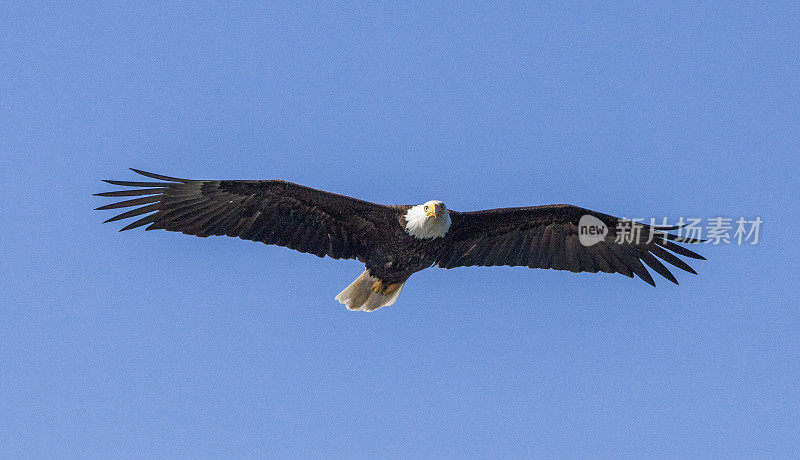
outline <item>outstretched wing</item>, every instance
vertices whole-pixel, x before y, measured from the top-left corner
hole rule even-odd
[[[120,230],[122,231],[150,224],[145,230],[161,229],[199,236],[223,235],[287,247],[303,252],[340,259],[353,259],[366,256],[371,251],[374,235],[380,226],[392,221],[392,208],[279,180],[250,181],[240,180],[191,180],[169,177],[132,169],[136,173],[155,179],[160,182],[136,182],[105,180],[110,184],[136,188],[95,194],[104,197],[139,197],[102,206],[97,210],[113,209],[139,206],[113,217],[105,222],[143,216]]]
[[[691,258],[705,260],[702,256],[675,243],[699,243],[701,240],[666,233],[679,227],[657,227],[635,224],[630,235],[620,235],[622,242],[617,242],[621,222],[628,222],[613,216],[570,205],[550,205],[533,207],[496,209],[474,212],[451,212],[452,224],[435,263],[444,269],[462,266],[526,266],[532,268],[546,268],[576,272],[597,272],[620,273],[630,277],[636,275],[649,284],[655,285],[652,277],[643,263],[677,285],[676,278],[659,259],[688,272],[697,274],[691,267],[672,253]],[[579,221],[585,214],[601,220],[607,227],[605,238],[589,247],[581,244],[578,232]]]

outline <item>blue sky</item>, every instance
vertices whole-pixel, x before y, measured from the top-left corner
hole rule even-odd
[[[800,328],[797,250],[800,95],[797,3],[699,3],[597,5],[552,3],[489,5],[409,3],[387,5],[313,4],[227,6],[191,2],[170,4],[0,5],[0,175],[3,230],[0,235],[0,455],[101,457],[362,456],[420,457],[549,456],[799,456],[800,445]],[[677,272],[680,287],[659,279],[657,288],[621,276],[582,274],[514,268],[429,270],[411,277],[397,303],[372,314],[348,311],[332,298],[364,269],[356,261],[336,261],[234,239],[203,239],[165,232],[115,232],[123,225],[100,225],[109,215],[91,210],[106,202],[90,194],[110,189],[99,179],[132,179],[128,166],[192,179],[280,178],[381,203],[418,203],[439,198],[455,211],[565,202],[628,217],[762,217],[759,244],[700,247],[708,261],[695,263],[699,276]]]

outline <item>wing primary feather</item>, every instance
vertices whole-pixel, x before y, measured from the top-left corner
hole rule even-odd
[[[691,238],[675,235],[667,234],[669,235],[668,239],[673,239],[676,241],[686,243],[703,243],[707,241],[703,239],[697,238]],[[665,232],[670,231],[679,230],[687,226],[689,223],[683,223],[685,224],[670,226],[651,226],[651,228],[660,231]],[[677,237],[675,238],[669,238],[671,237]]]
[[[190,218],[193,213],[204,210],[209,205],[207,201],[202,201],[189,207],[172,209],[167,211],[163,210],[159,213],[159,217],[156,222],[145,230],[153,230],[162,228],[174,231],[179,231],[183,232],[191,222]]]
[[[639,256],[642,261],[655,271],[667,279],[675,284],[679,284],[677,280],[673,274],[657,259],[651,253],[646,250],[642,250]]]
[[[657,244],[671,251],[686,257],[692,258],[700,260],[706,260],[704,257],[671,241],[663,241],[657,243]]]
[[[654,280],[646,268],[639,259],[636,259],[636,262],[632,262],[633,266],[634,264],[633,270],[635,274],[648,284],[654,287],[657,285]]]
[[[140,227],[149,223],[153,222],[158,219],[159,213],[154,213],[137,220],[130,224],[120,229],[120,232]]]
[[[141,187],[164,187],[165,183],[163,182],[143,182],[129,181],[107,180],[101,180],[104,182],[114,185],[122,186]]]
[[[654,254],[663,260],[678,268],[693,274],[698,274],[693,268],[670,252],[658,245],[653,245],[648,249]]]
[[[597,245],[598,249],[608,255],[607,259],[615,271],[615,272],[620,273],[630,278],[634,277],[634,274],[630,267],[625,262],[625,256],[619,248],[620,245],[613,242],[609,244],[602,242]]]
[[[656,225],[648,226],[651,228],[658,231],[672,231],[677,230],[684,227],[685,225],[686,224],[682,225],[674,225],[670,226],[668,225],[662,226]]]
[[[200,203],[208,202],[208,199],[204,196],[198,195],[190,195],[170,196],[162,203],[165,216],[167,212],[178,211],[194,206]]]
[[[132,168],[128,168],[132,171],[138,174],[155,179],[160,180],[171,182],[179,182],[184,183],[189,182],[189,180],[166,176],[148,172]]]
[[[157,211],[160,204],[159,203],[155,203],[149,205],[127,211],[127,212],[120,214],[109,219],[104,222],[105,223],[111,222],[128,218],[154,211]]]
[[[706,241],[698,238],[692,238],[684,236],[677,235],[669,233],[658,232],[654,232],[653,237],[655,239],[662,239],[666,238],[668,240],[689,244],[693,244],[705,242]]]
[[[150,195],[162,193],[169,188],[150,188],[148,189],[122,190],[119,191],[105,192],[93,194],[94,196],[107,197],[137,196],[140,195]]]
[[[148,196],[140,198],[122,201],[102,206],[95,209],[96,210],[104,210],[121,208],[141,205],[158,201],[162,199],[162,195],[155,195],[153,196]]]
[[[179,217],[186,213],[187,209],[205,203],[206,201],[204,197],[195,197],[197,198],[180,201],[176,203],[174,202],[162,202],[158,213],[159,217],[157,222],[156,222],[145,230],[154,230],[159,228],[163,228],[163,226],[172,222],[177,217]]]
[[[654,287],[656,285],[654,280],[640,260],[638,251],[632,247],[623,245],[617,245],[618,247],[625,256],[624,260],[634,273],[647,283]]]

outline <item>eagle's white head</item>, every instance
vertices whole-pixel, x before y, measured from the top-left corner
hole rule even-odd
[[[443,237],[449,229],[451,224],[451,219],[448,211],[443,202],[433,200],[422,204],[411,207],[405,214],[406,223],[405,228],[407,233],[417,238],[434,238]]]

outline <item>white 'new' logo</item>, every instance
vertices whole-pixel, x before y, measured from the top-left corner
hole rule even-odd
[[[578,230],[579,240],[582,245],[588,247],[603,241],[608,233],[608,228],[606,224],[596,217],[588,214],[581,217],[578,224]]]

